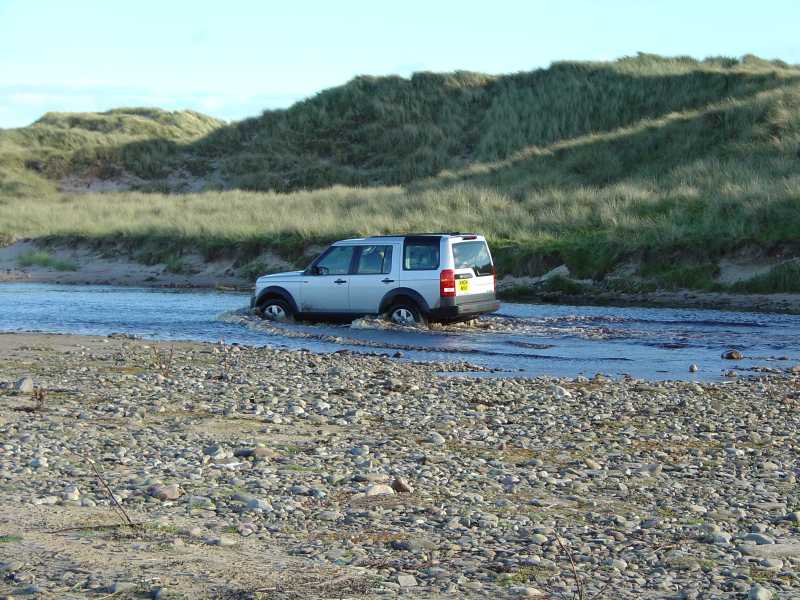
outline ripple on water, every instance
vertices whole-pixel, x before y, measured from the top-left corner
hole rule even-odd
[[[381,354],[403,354],[404,359],[436,361],[469,361],[489,368],[530,375],[626,374],[656,379],[718,379],[721,373],[733,368],[743,370],[766,365],[785,369],[800,362],[800,317],[686,309],[657,309],[504,304],[500,312],[466,324],[436,325],[427,330],[402,327],[373,318],[360,319],[351,324],[275,324],[255,318],[245,306],[249,298],[245,295],[194,290],[184,291],[104,286],[18,284],[0,284],[0,331],[30,331],[104,335],[122,333],[158,339],[217,341],[328,351],[344,349]],[[743,352],[745,359],[731,362],[721,359],[721,353],[733,348]],[[689,374],[689,364],[699,364],[700,372]]]

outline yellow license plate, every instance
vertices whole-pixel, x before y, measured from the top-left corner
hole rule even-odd
[[[467,279],[463,279],[458,281],[458,290],[461,292],[468,292],[469,290],[469,280]]]

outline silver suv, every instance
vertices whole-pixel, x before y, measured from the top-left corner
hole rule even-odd
[[[398,324],[407,325],[424,324],[429,321],[448,322],[468,320],[499,308],[495,293],[495,271],[490,251],[482,235],[457,233],[434,233],[394,236],[378,236],[340,241],[331,245],[303,271],[266,275],[258,278],[250,306],[265,318],[282,322],[296,318],[355,318],[367,315],[381,315]]]

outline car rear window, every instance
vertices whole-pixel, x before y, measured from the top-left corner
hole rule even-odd
[[[471,241],[453,244],[453,249],[454,265],[456,269],[472,268],[477,276],[490,275],[493,273],[493,263],[487,246],[485,241]]]
[[[433,270],[438,269],[440,261],[440,237],[432,237],[430,238],[407,238],[404,245],[403,266],[403,270]]]

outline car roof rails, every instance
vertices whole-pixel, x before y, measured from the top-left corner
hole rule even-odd
[[[421,233],[406,233],[388,234],[367,236],[371,238],[406,237],[440,236],[478,236],[474,233],[458,232],[425,232]]]

